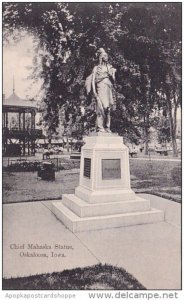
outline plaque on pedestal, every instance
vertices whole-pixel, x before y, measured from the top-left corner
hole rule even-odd
[[[106,180],[121,179],[121,172],[120,159],[102,159],[102,180]]]
[[[91,159],[89,158],[84,158],[84,174],[83,172],[84,176],[85,177],[90,178],[91,170]]]

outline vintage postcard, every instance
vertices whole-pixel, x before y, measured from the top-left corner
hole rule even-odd
[[[3,69],[2,128],[2,241],[2,298],[63,298],[88,299],[93,298],[182,299],[181,177],[181,154],[182,52],[182,2],[61,2],[9,2],[3,1],[2,5]]]

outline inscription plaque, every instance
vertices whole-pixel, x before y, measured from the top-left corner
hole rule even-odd
[[[84,174],[83,172],[84,177],[90,178],[91,172],[91,159],[89,158],[84,158]]]
[[[108,180],[121,179],[121,174],[120,159],[102,159],[102,180]]]

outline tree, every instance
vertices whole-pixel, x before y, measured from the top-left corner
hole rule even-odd
[[[161,144],[167,145],[167,143],[171,141],[170,128],[169,119],[167,117],[163,116],[161,117],[156,117],[154,121],[155,128],[157,129],[158,142]]]
[[[139,138],[141,129],[145,130],[146,148],[148,148],[149,130],[152,121],[151,117],[155,109],[165,109],[166,104],[172,111],[174,100],[179,106],[180,82],[177,78],[180,64],[181,54],[177,49],[181,38],[181,5],[177,3],[160,3],[156,5],[151,3],[20,3],[3,3],[3,14],[4,34],[6,38],[12,33],[16,35],[17,29],[29,30],[39,42],[37,49],[37,57],[35,58],[34,77],[41,77],[44,81],[43,88],[45,92],[43,100],[46,106],[46,112],[44,117],[52,134],[56,130],[59,120],[58,111],[64,105],[67,114],[72,113],[75,117],[83,101],[84,89],[84,80],[90,73],[95,63],[95,52],[100,47],[104,47],[109,54],[110,60],[117,70],[116,97],[116,108],[113,116],[119,116],[118,125],[116,118],[112,118],[112,129],[122,135],[131,130]],[[95,114],[86,104],[85,113],[82,119],[85,123],[84,132],[95,126]],[[171,85],[167,84],[167,72],[173,80]],[[171,131],[173,131],[175,119],[170,122]],[[173,68],[173,55],[176,59]],[[168,60],[171,67],[167,68]]]
[[[165,77],[165,81],[163,85],[162,94],[164,99],[166,103],[166,111],[169,119],[170,127],[170,132],[172,143],[174,157],[178,155],[177,151],[176,134],[177,112],[178,107],[181,105],[181,65],[180,61],[181,53],[181,49],[175,44],[173,48],[168,52],[175,51],[174,56],[173,54],[171,59],[170,54],[166,56],[168,60],[167,60]],[[179,56],[179,60],[178,62],[178,58]]]
[[[149,118],[153,112],[157,105],[158,109],[167,110],[170,122],[170,129],[173,147],[173,151],[174,155],[177,155],[176,143],[176,115],[177,109],[181,104],[181,51],[180,47],[181,35],[181,5],[171,4],[159,4],[159,11],[154,4],[140,4],[136,5],[130,4],[127,8],[122,11],[123,16],[122,20],[125,30],[122,34],[122,43],[126,43],[125,55],[128,59],[130,57],[140,65],[142,79],[142,100],[140,97],[140,113],[142,112],[144,121],[143,123],[146,141],[146,150],[148,147],[148,140],[150,123]],[[162,90],[162,96],[159,98],[157,92]],[[149,70],[145,73],[145,67]]]

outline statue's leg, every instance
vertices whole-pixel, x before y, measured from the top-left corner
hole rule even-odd
[[[97,131],[104,132],[105,132],[104,125],[103,127],[104,119],[101,113],[97,113]]]
[[[104,118],[102,109],[104,108],[100,107],[99,107],[98,103],[96,108],[97,118],[97,131],[101,132],[105,132],[104,125]]]
[[[105,127],[107,132],[111,132],[110,128],[111,120],[110,113],[110,109],[111,108],[107,107],[106,112],[106,126]]]

